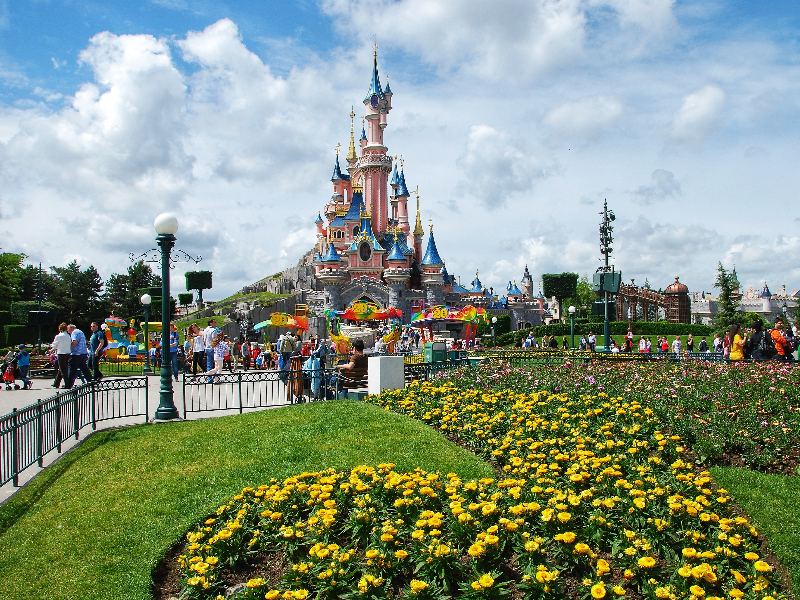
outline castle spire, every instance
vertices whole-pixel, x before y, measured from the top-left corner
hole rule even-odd
[[[418,188],[413,192],[416,194],[417,206],[416,219],[415,228],[413,232],[415,236],[420,236],[424,235],[424,230],[421,223],[420,208],[419,196],[418,192]]]
[[[339,149],[342,145],[338,142],[335,148],[336,155],[334,167],[332,176],[331,181],[337,181],[343,179],[340,166],[339,159]]]
[[[351,120],[351,128],[349,149],[348,153],[346,157],[347,161],[351,163],[357,160],[357,155],[355,150],[354,137],[354,119],[355,115],[352,105],[350,114]]]

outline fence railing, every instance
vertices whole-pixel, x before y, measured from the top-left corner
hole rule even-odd
[[[211,411],[237,411],[241,413],[248,409],[269,408],[323,399],[336,395],[339,390],[333,376],[336,371],[332,368],[313,370],[282,370],[234,371],[212,376],[197,376],[185,375],[182,379],[183,414]]]
[[[19,474],[35,463],[42,468],[45,455],[55,450],[61,452],[63,443],[71,437],[78,439],[82,430],[90,426],[94,430],[99,422],[126,417],[147,417],[149,406],[146,376],[90,382],[70,389],[0,417],[0,486],[12,480],[15,487],[19,484]]]
[[[432,378],[445,371],[471,365],[471,363],[467,357],[461,357],[456,359],[438,362],[404,364],[405,383],[407,384],[413,381],[427,381]]]
[[[558,364],[568,360],[573,362],[608,361],[633,361],[642,362],[665,361],[675,363],[688,360],[694,360],[715,363],[723,363],[728,361],[722,353],[708,352],[691,352],[677,353],[667,352],[641,353],[637,352],[629,353],[592,352],[586,351],[547,349],[517,349],[513,350],[487,349],[469,350],[469,356],[477,358],[494,358],[509,361],[512,365],[533,364]]]

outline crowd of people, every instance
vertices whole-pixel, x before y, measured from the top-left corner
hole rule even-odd
[[[800,337],[797,325],[789,326],[782,317],[777,317],[771,330],[766,328],[760,319],[754,323],[753,327],[745,331],[738,325],[734,325],[723,337],[716,333],[710,344],[704,335],[697,344],[694,335],[689,334],[684,341],[682,335],[676,335],[671,342],[667,336],[639,336],[637,340],[632,331],[628,331],[621,344],[612,339],[610,351],[614,353],[632,353],[636,351],[643,354],[658,353],[717,353],[732,361],[748,359],[760,361],[769,360],[793,361],[800,342]],[[545,335],[539,340],[530,331],[528,336],[521,342],[521,347],[526,349],[545,348],[570,350],[566,335],[559,341],[555,335]],[[593,332],[580,336],[578,350],[596,352],[597,337]]]

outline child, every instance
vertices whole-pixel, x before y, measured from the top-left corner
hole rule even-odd
[[[21,378],[23,382],[23,389],[30,389],[32,386],[32,382],[27,377],[30,365],[30,357],[25,344],[20,344],[18,347],[18,351],[14,358],[14,361],[19,369]]]

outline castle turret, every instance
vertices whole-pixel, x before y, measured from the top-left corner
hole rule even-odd
[[[423,272],[422,279],[422,285],[426,292],[426,300],[429,305],[441,304],[443,300],[443,290],[444,280],[441,272],[444,262],[439,255],[436,245],[433,233],[433,224],[431,219],[429,238],[426,252],[420,264]]]

